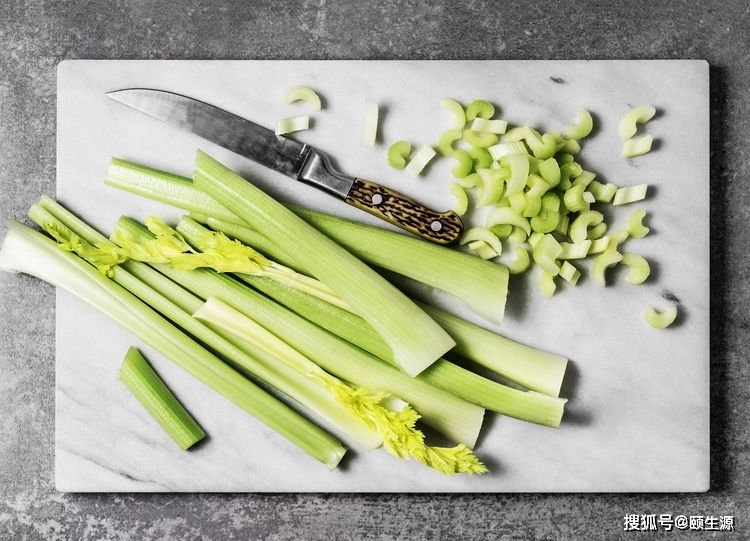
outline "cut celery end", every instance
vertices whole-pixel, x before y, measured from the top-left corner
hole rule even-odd
[[[436,155],[436,151],[429,145],[422,145],[417,151],[409,162],[405,167],[405,169],[411,176],[416,177],[420,176],[423,171],[429,163]]]
[[[451,129],[461,130],[464,128],[466,121],[466,115],[464,109],[460,103],[450,98],[445,98],[440,100],[439,104],[451,114],[451,118],[450,125]]]
[[[628,158],[640,156],[650,152],[654,139],[653,135],[646,135],[637,137],[626,140],[623,144],[622,150],[621,152],[622,156]]]
[[[393,350],[396,362],[407,374],[414,376],[423,370],[454,345],[449,336],[401,292],[341,246],[247,181],[203,152],[198,152],[194,183],[253,227],[263,231],[287,252],[294,252],[314,276],[323,282],[379,332]]]
[[[529,347],[482,328],[432,306],[421,304],[422,308],[450,334],[456,342],[453,352],[460,356],[471,360],[527,388],[553,396],[559,395],[568,360],[564,357]]]
[[[587,137],[591,132],[593,128],[593,118],[589,111],[582,109],[578,113],[578,123],[574,125],[570,125],[566,127],[566,135],[572,139],[581,139]]]
[[[309,129],[310,123],[310,117],[307,115],[299,115],[280,119],[277,123],[276,129],[275,131],[276,135],[284,135],[295,132]]]
[[[647,196],[648,183],[643,183],[641,184],[618,188],[615,193],[612,202],[613,207],[642,200]]]
[[[294,211],[310,223],[367,263],[392,271],[453,295],[460,299],[480,315],[494,322],[502,321],[507,294],[508,272],[504,266],[483,260],[453,249],[431,243],[407,235],[298,207],[293,207]]]
[[[647,279],[650,274],[650,266],[647,260],[642,256],[632,253],[623,253],[620,263],[628,267],[629,271],[625,277],[625,282],[632,284],[641,284]]]
[[[389,165],[393,168],[399,170],[404,169],[406,165],[406,160],[412,147],[410,142],[403,140],[399,140],[390,145],[387,152],[387,160]]]
[[[374,146],[377,139],[379,118],[379,108],[377,103],[369,99],[365,101],[364,112],[364,116],[361,141],[361,145],[365,147],[370,147]]]
[[[137,349],[131,346],[127,351],[119,372],[119,378],[144,408],[174,441],[181,449],[186,450],[205,438],[206,434],[200,426],[184,407]]]
[[[203,348],[132,294],[106,277],[76,255],[60,250],[54,242],[43,235],[19,224],[11,223],[0,253],[0,268],[21,272],[35,276],[65,290],[96,308],[135,334],[146,343],[203,382],[284,436],[331,469],[336,467],[346,451],[334,437],[308,421],[251,382]]]

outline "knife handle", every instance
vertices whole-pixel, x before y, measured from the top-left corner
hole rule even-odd
[[[355,178],[352,186],[345,200],[346,203],[365,211],[394,225],[435,243],[445,245],[452,243],[459,239],[463,231],[463,224],[460,217],[453,211],[439,213],[424,206],[407,196],[378,184],[361,178]]]

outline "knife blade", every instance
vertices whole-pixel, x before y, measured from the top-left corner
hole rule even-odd
[[[423,205],[408,196],[369,180],[343,174],[333,168],[327,155],[314,147],[277,134],[272,130],[215,106],[193,98],[167,91],[143,88],[132,88],[108,92],[107,96],[128,106],[179,128],[190,132],[294,179],[319,188],[351,205],[425,239],[440,244],[449,244],[457,240],[463,232],[463,225],[459,216],[453,211],[438,212]]]

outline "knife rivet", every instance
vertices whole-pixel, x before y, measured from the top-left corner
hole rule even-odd
[[[436,220],[430,224],[430,227],[432,231],[437,232],[441,230],[443,226],[441,222]]]
[[[383,196],[377,193],[372,196],[371,200],[374,205],[380,205],[383,201]]]

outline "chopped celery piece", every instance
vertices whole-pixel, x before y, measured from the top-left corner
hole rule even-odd
[[[554,293],[556,289],[555,276],[560,272],[558,271],[553,273],[543,269],[540,275],[540,288],[543,296],[547,297],[551,297]]]
[[[509,174],[509,170],[505,169],[479,169],[477,173],[481,181],[481,192],[475,205],[480,208],[491,205],[496,204],[500,198],[505,186],[505,182]]]
[[[652,327],[656,329],[663,329],[669,327],[676,320],[678,313],[678,308],[676,305],[672,305],[661,312],[650,306],[644,309],[642,316],[647,323]]]
[[[487,260],[495,258],[499,255],[492,246],[481,240],[476,240],[474,241],[468,242],[468,248],[481,258]]]
[[[493,104],[486,100],[478,99],[471,102],[466,109],[466,120],[471,121],[477,118],[490,119],[495,113],[495,108]]]
[[[468,189],[483,186],[483,181],[481,176],[477,173],[472,173],[466,177],[457,179],[457,183],[462,187]]]
[[[445,132],[441,135],[436,144],[437,149],[440,154],[444,156],[451,156],[455,151],[453,146],[455,142],[461,139],[463,131],[456,128]]]
[[[647,192],[648,184],[644,183],[641,184],[618,188],[614,196],[612,203],[613,207],[638,201],[645,199]]]
[[[505,194],[507,196],[523,190],[526,184],[529,173],[529,160],[526,155],[518,154],[511,154],[501,158],[507,163],[511,173],[510,178],[507,182],[507,186]]]
[[[642,223],[646,215],[646,210],[640,209],[632,212],[628,220],[627,230],[630,237],[635,238],[643,238],[650,232],[649,228]]]
[[[632,108],[632,109],[621,118],[618,127],[619,136],[624,140],[629,139],[636,135],[639,123],[643,123],[647,122],[654,117],[656,110],[653,106],[647,105]]]
[[[621,153],[623,157],[629,158],[644,155],[650,151],[654,140],[653,136],[649,134],[629,139],[624,142]]]
[[[554,155],[557,149],[557,142],[551,134],[538,134],[537,131],[529,129],[526,139],[527,144],[536,158],[542,160],[548,159]]]
[[[379,109],[377,103],[369,99],[365,100],[364,111],[364,116],[361,140],[361,146],[368,147],[374,146],[377,138],[379,115]]]
[[[583,243],[588,237],[588,232],[590,227],[595,226],[603,222],[604,217],[601,212],[592,210],[587,210],[580,213],[576,219],[570,224],[569,235],[571,239],[574,243]]]
[[[591,245],[589,251],[589,255],[599,254],[603,252],[608,249],[611,240],[609,236],[603,236],[603,237],[596,239],[591,240]]]
[[[586,239],[577,243],[560,242],[561,251],[558,257],[563,260],[578,259],[582,259],[588,256],[592,245],[592,240]]]
[[[146,343],[203,382],[284,436],[331,469],[337,465],[346,451],[336,439],[295,412],[220,360],[120,285],[112,281],[76,255],[59,249],[56,243],[47,237],[20,224],[11,221],[0,255],[0,268],[30,274],[65,290],[96,308],[135,334]]]
[[[487,149],[479,147],[469,147],[466,151],[472,158],[475,161],[475,169],[488,168],[492,165],[493,159],[491,155]]]
[[[604,236],[608,230],[608,225],[606,222],[602,222],[595,225],[587,230],[587,239],[592,241]]]
[[[460,241],[460,244],[466,244],[475,241],[482,241],[492,248],[495,253],[495,256],[502,254],[503,247],[500,240],[492,231],[485,227],[480,227],[476,226],[469,229],[465,232]]]
[[[186,450],[205,438],[205,432],[178,400],[146,360],[136,348],[132,347],[127,351],[119,372],[119,378],[146,410],[177,444],[181,449]]]
[[[563,199],[564,204],[567,209],[572,212],[577,212],[587,210],[589,210],[589,205],[584,198],[584,194],[585,186],[581,184],[574,184],[564,192]]]
[[[596,177],[595,173],[586,170],[582,170],[580,174],[575,177],[574,182],[576,184],[583,184],[586,188],[594,181]],[[591,193],[590,190],[586,192]],[[589,201],[592,203],[595,201]]]
[[[539,163],[539,173],[543,179],[548,183],[549,187],[553,187],[559,184],[561,177],[560,166],[554,158],[549,158]]]
[[[462,134],[462,140],[472,146],[483,148],[490,147],[498,143],[498,135],[491,132],[481,132],[471,129],[465,129]]]
[[[455,150],[451,156],[457,163],[451,171],[452,175],[456,178],[463,178],[469,175],[474,168],[474,161],[467,151],[459,150]]]
[[[578,124],[567,126],[565,130],[566,135],[572,139],[581,139],[587,137],[591,132],[593,128],[593,118],[589,111],[582,109],[578,111]]]
[[[407,459],[412,458],[443,473],[484,473],[488,470],[462,442],[451,448],[427,446],[423,433],[414,426],[420,415],[407,404],[397,412],[389,409],[382,404],[391,396],[386,392],[373,393],[364,388],[354,388],[323,370],[319,366],[247,316],[218,299],[210,297],[194,315],[263,349],[302,374],[322,384],[335,397],[353,413],[363,418],[367,424],[381,436],[384,448],[396,457]]]
[[[435,150],[430,145],[424,145],[419,148],[413,157],[405,167],[406,171],[410,173],[414,177],[418,177],[423,171],[429,162],[433,159],[436,154]]]
[[[445,109],[448,110],[451,115],[451,124],[450,122],[451,129],[460,130],[464,128],[466,121],[466,117],[464,109],[461,104],[454,100],[449,98],[440,99],[440,106]]]
[[[285,135],[293,132],[305,130],[309,128],[310,117],[307,115],[299,115],[297,116],[289,117],[281,119],[277,122],[276,135]]]
[[[609,183],[605,184],[595,180],[593,180],[588,187],[588,191],[594,195],[595,199],[599,202],[608,203],[612,201],[618,188],[615,184]]]
[[[530,267],[531,261],[530,252],[528,248],[522,245],[515,245],[513,251],[514,255],[513,259],[505,263],[508,269],[511,274],[519,274],[526,271]]]
[[[650,274],[650,267],[647,260],[643,257],[637,254],[631,253],[624,253],[620,263],[629,267],[629,271],[625,278],[625,281],[632,284],[641,284],[647,279]]]
[[[450,193],[454,196],[455,200],[453,207],[454,212],[456,212],[459,216],[463,216],[467,212],[469,203],[467,194],[465,190],[458,184],[452,184],[450,188]]]
[[[563,261],[563,262],[560,268],[559,275],[565,280],[572,285],[576,285],[581,276],[581,272],[573,265],[567,261]]]
[[[496,225],[507,224],[516,226],[523,230],[527,235],[531,235],[531,227],[528,220],[525,219],[519,214],[508,207],[495,207],[489,212],[485,222],[485,226],[490,229]]]
[[[503,266],[476,258],[462,252],[399,233],[310,210],[294,207],[294,211],[350,251],[356,256],[371,264],[411,278],[456,296],[479,314],[493,322],[498,322],[502,320],[507,292],[508,270]]]
[[[312,88],[304,86],[297,86],[288,90],[285,96],[285,103],[290,104],[296,102],[304,102],[309,104],[316,110],[320,110],[322,105],[321,98]]]
[[[395,169],[400,170],[406,168],[407,159],[411,151],[412,145],[407,141],[403,140],[399,140],[390,145],[387,152],[387,160],[389,165]]]
[[[382,335],[393,351],[396,362],[408,375],[415,376],[454,345],[453,340],[408,298],[369,267],[338,244],[253,185],[203,152],[199,152],[196,161],[195,182],[197,187],[205,191],[253,227],[264,232],[287,253],[294,253],[311,273],[329,287]]]
[[[608,249],[594,259],[591,270],[591,276],[595,283],[599,284],[603,287],[606,286],[606,282],[605,271],[609,268],[620,262],[622,259],[622,254],[614,250]]]
[[[560,256],[562,252],[562,248],[559,242],[550,234],[543,234],[533,247],[533,256],[534,260],[543,270],[547,274],[554,276],[559,273],[559,266],[556,261]]]
[[[528,152],[526,147],[522,141],[509,141],[506,139],[505,141],[491,146],[487,149],[493,159],[498,160],[504,156],[511,154],[521,154],[526,155]]]
[[[503,134],[507,129],[507,121],[500,119],[490,119],[478,117],[473,120],[470,129],[477,132],[488,132],[496,134]]]

